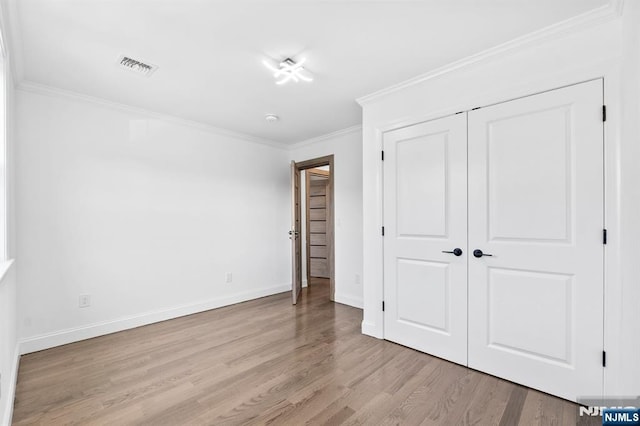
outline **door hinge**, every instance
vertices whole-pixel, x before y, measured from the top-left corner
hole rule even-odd
[[[606,105],[603,105],[602,108],[602,121],[605,122],[606,122],[607,116]]]
[[[607,245],[607,230],[605,229],[603,229],[603,244]]]
[[[382,226],[381,231],[381,235],[384,236],[385,234],[385,230],[384,226]]]
[[[602,366],[605,367],[606,367],[606,351],[603,351],[602,354]]]
[[[384,161],[384,150],[382,150],[381,153],[381,160]]]
[[[385,303],[386,302],[382,301],[382,310],[384,313],[385,309]]]

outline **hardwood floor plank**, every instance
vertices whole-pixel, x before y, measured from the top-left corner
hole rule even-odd
[[[503,415],[498,426],[507,426],[517,424],[519,423],[522,411],[527,394],[527,389],[520,386],[515,386],[512,390]]]
[[[481,381],[478,385],[479,391],[476,391],[474,395],[465,408],[459,424],[464,425],[499,425],[501,417],[502,418],[513,388],[513,384],[488,375],[482,375]]]
[[[328,426],[335,426],[343,424],[345,420],[354,414],[354,410],[349,407],[345,406],[324,420],[320,421],[328,414],[327,411],[323,411],[320,416],[316,416],[307,423],[311,424],[320,424]],[[328,412],[331,413],[331,411]]]
[[[575,404],[385,341],[361,335],[362,312],[357,309],[329,302],[329,286],[315,285],[304,290],[299,304],[292,307],[289,292],[108,335],[23,356],[20,364],[13,419],[16,425],[46,424],[131,425],[299,425],[303,424],[354,425],[404,424],[411,425],[489,425],[593,423],[578,418]]]
[[[415,375],[411,377],[391,394],[384,392],[380,393],[370,402],[365,405],[362,409],[358,411],[353,419],[350,419],[345,423],[350,425],[369,424],[377,424],[390,413],[395,409],[415,391],[418,387],[424,383],[425,379],[431,377],[434,372],[443,366],[434,358],[429,356],[428,359],[435,362],[429,362],[420,370]]]
[[[467,369],[447,362],[442,361],[431,373],[424,381],[409,394],[407,398],[400,402],[395,409],[390,412],[381,424],[385,425],[398,424],[419,424],[427,418],[434,422],[431,424],[442,424],[446,419],[447,407],[449,396],[449,388],[455,385],[462,375],[467,374]]]

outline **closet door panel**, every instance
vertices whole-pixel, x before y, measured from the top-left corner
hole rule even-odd
[[[602,391],[603,281],[603,173],[602,80],[597,80],[476,110],[469,112],[469,353],[469,366],[550,393],[574,400],[580,396],[599,395]],[[473,250],[481,250],[486,256],[472,256]]]
[[[387,133],[384,137],[384,262],[385,338],[410,347],[462,364],[466,364],[467,320],[466,213],[466,113],[412,126]],[[463,254],[443,253],[460,248]]]

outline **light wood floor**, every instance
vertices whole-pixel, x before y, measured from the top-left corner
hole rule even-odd
[[[20,365],[14,415],[14,424],[143,424],[156,425],[209,424],[317,424],[490,425],[577,424],[577,405],[397,345],[360,334],[361,310],[328,302],[328,286],[315,286],[304,290],[300,304],[291,307],[290,294],[285,293],[23,356]]]

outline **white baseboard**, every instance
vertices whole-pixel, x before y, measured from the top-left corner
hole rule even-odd
[[[8,384],[8,389],[2,391],[7,393],[6,394],[4,411],[2,411],[4,414],[2,419],[0,419],[0,424],[3,426],[8,426],[12,424],[13,410],[19,365],[20,357],[20,353],[19,344],[16,344],[14,351],[13,361]]]
[[[362,323],[362,334],[381,339],[383,339],[383,336],[374,323],[370,323],[363,320]]]
[[[20,354],[25,354],[75,342],[150,324],[238,303],[291,290],[291,284],[287,284],[243,292],[232,295],[196,303],[183,305],[121,318],[53,332],[22,339],[20,343]]]
[[[349,295],[337,294],[335,296],[335,300],[338,304],[339,303],[360,309],[363,309],[363,302],[362,298],[354,297]]]

